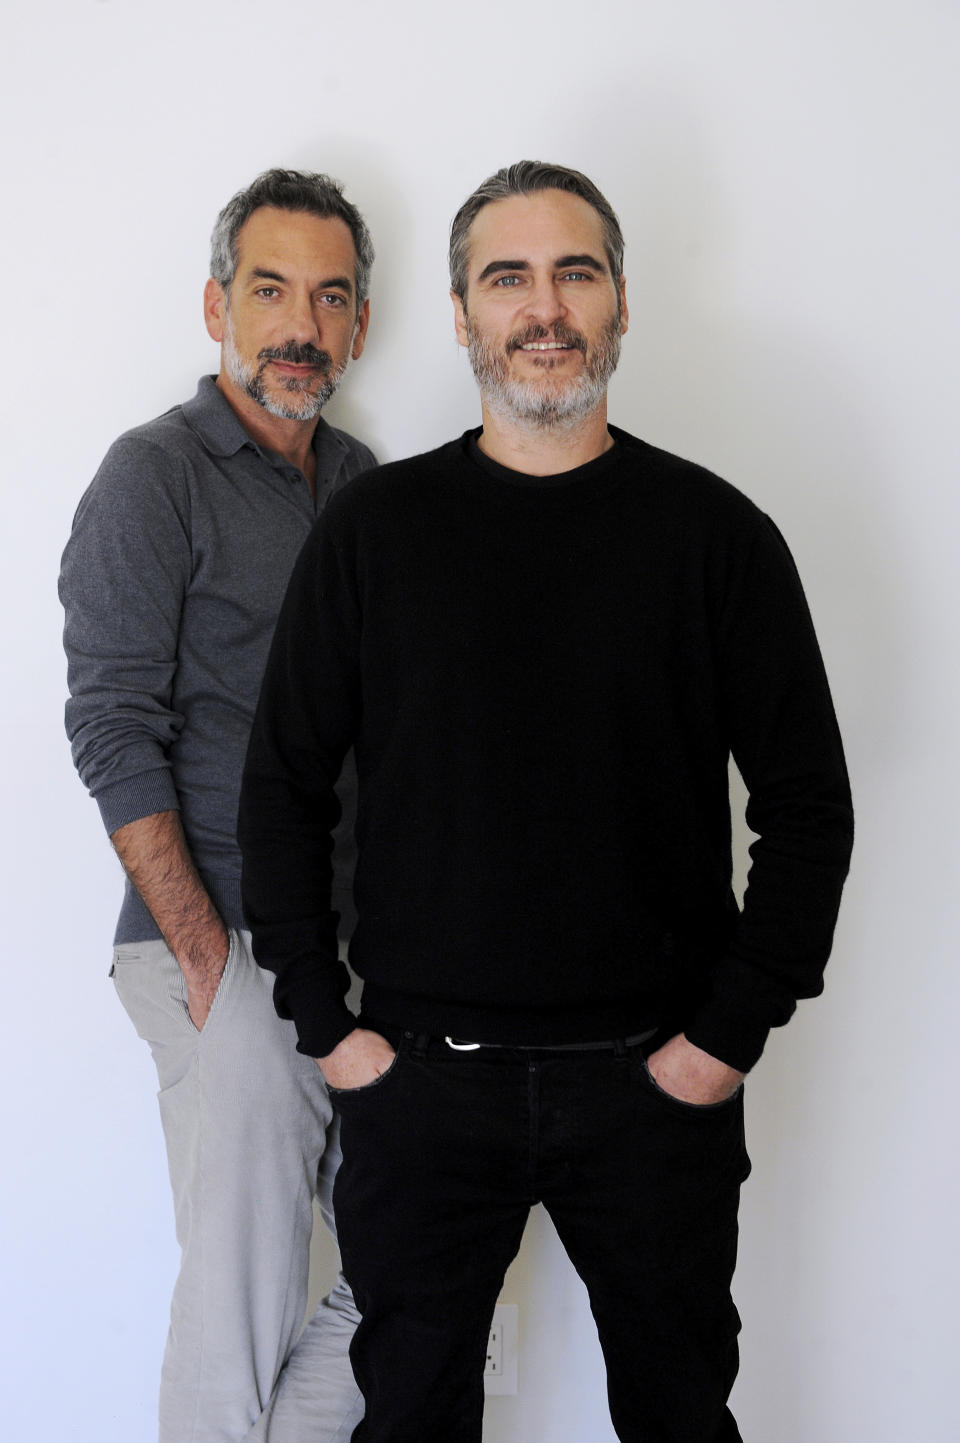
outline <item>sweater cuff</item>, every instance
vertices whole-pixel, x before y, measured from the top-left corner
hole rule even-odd
[[[316,1060],[328,1056],[343,1039],[359,1025],[357,1018],[347,1009],[344,999],[351,983],[347,969],[337,958],[335,951],[330,958],[320,953],[285,968],[275,976],[273,995],[276,1011],[281,1018],[293,1021],[297,1032],[297,1051]],[[254,955],[268,950],[253,927]],[[272,971],[268,958],[259,962],[268,972]]]
[[[342,1002],[317,1005],[315,993],[304,999],[299,1007],[300,999],[296,995],[297,988],[286,992],[285,1001],[293,1016],[298,1036],[297,1051],[316,1060],[329,1055],[341,1041],[359,1026],[358,1019],[345,1006]]]
[[[165,766],[117,782],[98,791],[96,799],[106,831],[111,835],[119,828],[131,822],[162,812],[180,810],[180,803],[170,769]]]
[[[730,1003],[727,999],[714,997],[699,1010],[689,1024],[683,1028],[686,1039],[711,1056],[742,1073],[748,1073],[761,1057],[770,1029],[770,1022]]]

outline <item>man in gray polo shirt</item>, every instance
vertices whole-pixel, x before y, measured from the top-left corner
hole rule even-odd
[[[294,1025],[275,1016],[269,977],[253,961],[241,906],[236,814],[242,763],[263,667],[289,573],[306,535],[330,495],[375,462],[369,449],[323,421],[319,413],[366,340],[372,244],[361,215],[327,176],[273,169],[232,198],[217,220],[204,302],[207,331],[221,346],[220,374],[201,379],[196,397],[124,435],[111,448],[78,509],[60,574],[71,692],[65,717],[78,771],[97,802],[128,879],[115,937],[112,973],[120,998],[156,1060],[181,1259],[160,1390],[160,1443],[332,1443],[349,1437],[362,1409],[346,1353],[358,1315],[342,1277],[297,1342],[305,1308],[313,1194],[331,1225],[330,1197],[339,1151],[323,1079],[313,1060],[296,1052]]]

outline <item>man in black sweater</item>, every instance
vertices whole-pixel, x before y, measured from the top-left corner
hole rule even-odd
[[[542,1201],[589,1292],[607,1365],[611,1414],[619,1439],[647,1443],[728,1443],[741,1437],[726,1402],[736,1374],[738,1319],[731,1298],[739,1189],[750,1168],[743,1142],[742,1083],[772,1027],[788,1021],[798,998],[819,993],[852,842],[852,813],[842,750],[816,640],[791,556],[771,521],[726,482],[607,425],[606,390],[627,324],[620,226],[607,201],[582,174],[525,161],[493,176],[465,202],[451,229],[451,282],[457,329],[481,389],[483,427],[434,452],[375,470],[332,501],[300,556],[280,619],[248,753],[241,813],[245,903],[259,963],[275,972],[278,1012],[296,1023],[300,1050],[318,1060],[341,1115],[344,1159],[335,1194],[343,1262],[363,1316],[351,1354],[367,1407],[357,1443],[479,1443],[485,1342],[493,1306],[533,1202]],[[335,777],[348,746],[355,743],[360,783],[353,964],[365,983],[359,1020],[347,1010],[329,889]],[[727,761],[733,753],[750,793],[748,821],[758,836],[742,915],[732,897]]]

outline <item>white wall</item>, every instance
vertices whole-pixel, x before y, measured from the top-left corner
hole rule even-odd
[[[952,1030],[956,1022],[956,469],[957,201],[954,145],[960,12],[955,0],[659,0],[443,5],[434,0],[354,0],[352,7],[242,0],[38,0],[7,15],[1,123],[7,147],[3,240],[3,503],[5,831],[4,1135],[3,1434],[30,1443],[147,1443],[174,1256],[151,1065],[105,981],[120,880],[92,805],[73,776],[60,720],[64,683],[54,576],[74,504],[113,436],[191,393],[197,373],[217,365],[199,311],[209,229],[219,204],[263,167],[276,163],[331,169],[368,214],[379,248],[369,346],[335,415],[389,458],[437,443],[476,419],[474,389],[453,340],[444,274],[445,229],[460,199],[494,167],[528,154],[583,167],[607,190],[625,225],[632,324],[612,399],[612,419],[726,474],[773,514],[793,544],[822,638],[859,802],[859,841],[825,996],[773,1039],[748,1089],[754,1172],[745,1194],[738,1299],[746,1326],[736,1410],[751,1443],[946,1443],[960,1436],[954,1373],[957,1175]],[[586,1301],[544,1218],[535,1218],[506,1295],[521,1304],[521,1394],[488,1406],[488,1443],[603,1443],[612,1437]]]

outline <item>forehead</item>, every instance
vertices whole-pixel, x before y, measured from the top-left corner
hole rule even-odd
[[[597,211],[580,196],[554,190],[547,190],[527,195],[512,196],[488,203],[477,215],[470,229],[468,241],[469,275],[475,278],[491,261],[500,259],[549,264],[567,255],[590,254],[606,266],[602,221]]]
[[[327,271],[343,270],[352,274],[356,256],[353,238],[348,225],[339,217],[323,217],[271,207],[261,207],[253,212],[237,234],[238,270],[255,267],[278,270]]]

